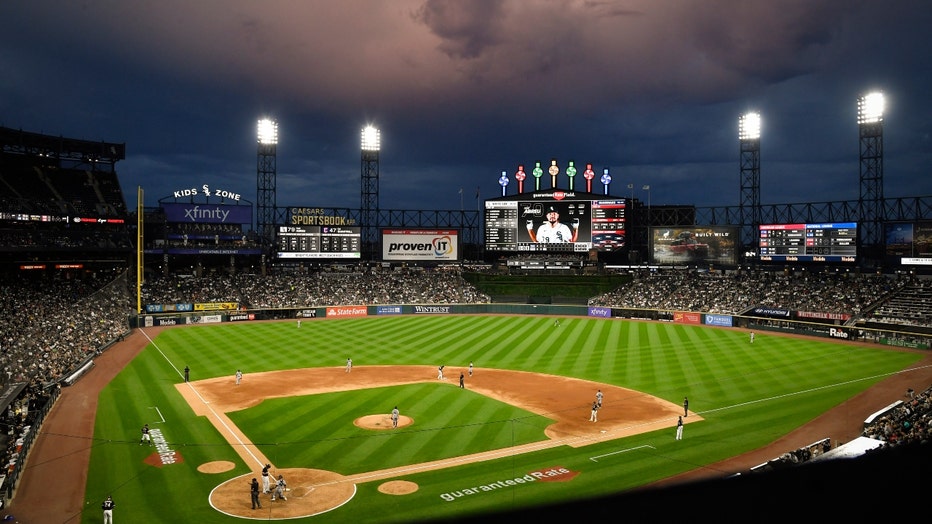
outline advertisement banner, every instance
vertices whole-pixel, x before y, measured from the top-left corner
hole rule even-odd
[[[244,205],[239,205],[180,203],[162,203],[161,206],[169,223],[203,223],[232,224],[239,225],[252,223],[252,206]]]
[[[338,307],[328,307],[326,310],[326,317],[331,318],[340,318],[363,317],[368,316],[368,311],[366,306],[342,306]]]
[[[387,229],[382,231],[383,260],[388,261],[458,261],[458,230],[401,230]]]
[[[233,322],[240,321],[248,321],[255,320],[255,313],[243,313],[241,314],[234,314],[229,316],[229,321]]]
[[[414,313],[419,314],[447,314],[452,313],[452,306],[422,306],[418,305],[414,307]]]
[[[806,311],[796,311],[796,318],[807,319],[832,320],[837,320],[846,321],[850,319],[852,315],[845,313],[813,312]]]
[[[674,316],[673,320],[677,323],[692,324],[698,325],[701,324],[701,314],[693,312],[681,312],[674,312]]]
[[[150,304],[145,306],[145,310],[149,313],[172,312],[190,312],[194,310],[194,305],[190,303],[184,304]]]
[[[612,314],[611,308],[603,307],[589,307],[587,312],[588,316],[593,317],[611,318]]]
[[[733,317],[729,315],[706,314],[704,317],[705,324],[708,325],[728,327],[733,327]]]
[[[790,318],[791,314],[790,310],[783,309],[779,308],[755,307],[747,314],[750,316],[774,318]]]
[[[194,311],[212,311],[221,310],[228,311],[235,310],[239,309],[238,303],[232,302],[218,302],[214,303],[194,303]]]
[[[399,305],[392,306],[378,306],[376,311],[377,315],[393,315],[402,314],[402,307]]]

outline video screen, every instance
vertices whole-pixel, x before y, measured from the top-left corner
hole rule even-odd
[[[652,263],[663,265],[674,265],[694,263],[708,263],[724,265],[736,265],[736,254],[735,243],[738,231],[736,227],[722,226],[670,226],[668,227],[650,227],[650,259]]]
[[[910,265],[932,266],[932,221],[921,221],[917,222],[892,222],[884,224],[885,242],[885,252],[889,263],[895,264]]]
[[[626,245],[626,200],[612,197],[600,199],[598,195],[568,191],[551,191],[553,192],[523,194],[512,197],[489,200],[485,202],[485,245],[487,251],[518,252],[562,252],[617,251]]]
[[[839,223],[791,224],[768,224],[759,226],[759,253],[761,261],[792,262],[856,262],[857,256],[858,228],[857,223],[851,222]]]

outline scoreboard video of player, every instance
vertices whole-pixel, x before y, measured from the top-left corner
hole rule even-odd
[[[761,261],[790,262],[856,262],[857,256],[858,228],[857,223],[850,222],[840,223],[794,224],[772,224],[759,226],[759,253]]]
[[[486,251],[515,252],[588,252],[593,249],[600,251],[615,251],[625,246],[626,236],[626,199],[571,191],[552,190],[545,192],[525,193],[510,197],[502,197],[485,201],[484,226]]]
[[[282,258],[342,259],[361,258],[360,227],[332,226],[279,226],[277,238],[277,257]]]

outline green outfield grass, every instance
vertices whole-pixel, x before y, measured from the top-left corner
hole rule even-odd
[[[744,331],[673,324],[565,317],[557,328],[551,318],[527,316],[413,316],[305,321],[300,329],[292,322],[190,326],[166,330],[110,383],[100,395],[82,522],[99,522],[99,501],[113,493],[120,522],[237,522],[207,506],[209,493],[217,485],[251,470],[205,417],[196,417],[174,386],[182,380],[181,369],[190,365],[192,380],[244,373],[312,367],[342,367],[349,356],[356,365],[446,365],[533,371],[614,384],[680,403],[685,395],[704,420],[687,426],[685,441],[674,442],[672,431],[663,430],[577,448],[565,446],[486,462],[402,476],[421,485],[415,494],[399,496],[377,492],[378,482],[360,483],[355,497],[342,508],[296,522],[406,522],[492,512],[621,492],[764,446],[920,358],[917,354],[758,333],[753,345]],[[548,419],[471,392],[431,383],[271,400],[229,416],[277,467],[325,469],[348,475],[542,440]],[[372,432],[345,425],[346,418],[383,411],[386,397],[406,405],[405,413],[425,422],[397,432]],[[580,473],[569,482],[532,482],[446,501],[444,495],[560,466]],[[148,422],[185,461],[158,468],[142,463],[151,450],[138,445],[139,427]],[[220,474],[199,473],[197,465],[220,460],[234,462],[235,470]],[[245,481],[242,500],[249,502]]]

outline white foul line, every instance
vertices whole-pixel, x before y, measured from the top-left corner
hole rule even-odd
[[[590,460],[594,462],[598,462],[598,459],[610,456],[621,453],[625,453],[631,451],[643,448],[657,449],[650,445],[642,445],[631,448],[620,450],[614,452],[596,456],[590,458]]]
[[[162,423],[166,422],[158,407],[156,406],[151,406],[150,409],[155,409],[157,412],[161,420],[158,422],[156,423]]]
[[[208,410],[213,414],[216,419],[242,447],[243,450],[253,458],[258,465],[263,465],[261,460],[250,450],[248,445],[242,441],[239,437],[226,423],[200,394],[193,386],[190,382],[185,383],[198,398],[206,405]],[[140,329],[143,334],[170,365],[177,371],[178,370],[157,344],[152,340],[144,330]]]

